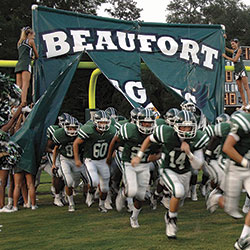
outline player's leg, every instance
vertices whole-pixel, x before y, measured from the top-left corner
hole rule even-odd
[[[99,183],[99,177],[96,165],[95,165],[91,159],[85,159],[85,161],[84,162],[86,167],[88,179],[89,179],[89,190],[87,194],[86,203],[89,208],[93,203],[94,201],[94,196],[95,190],[96,190]]]
[[[133,198],[136,195],[137,191],[137,180],[135,168],[132,167],[130,163],[124,162],[123,165],[124,166],[123,179],[124,187],[121,187],[116,198],[116,207],[117,211],[121,211],[122,209],[125,205],[125,201],[127,197]]]
[[[105,200],[106,200],[109,189],[110,175],[110,171],[108,166],[106,163],[106,159],[101,160],[96,161],[95,160],[96,164],[100,178],[100,187],[99,204],[99,210],[102,212],[107,212],[107,210],[105,207]]]
[[[249,247],[250,245],[250,212],[249,210],[245,218],[245,222],[239,239],[236,241],[235,246],[236,249],[248,249],[247,246]],[[250,172],[249,170],[245,172],[244,187],[246,189],[247,193],[250,193]]]
[[[0,209],[4,209],[3,208],[5,205],[5,191],[7,183],[9,170],[0,170]]]
[[[148,187],[148,185],[150,178],[150,164],[142,164],[136,167],[137,185],[138,185],[137,192],[134,199],[134,206],[132,210],[132,214],[130,218],[131,227],[133,228],[137,228],[139,227],[138,218],[140,211],[141,211],[142,203],[145,199],[146,192]]]
[[[242,209],[243,213],[247,214],[250,210],[250,197],[248,193],[247,192],[244,204]]]

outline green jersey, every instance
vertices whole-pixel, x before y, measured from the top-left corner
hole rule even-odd
[[[232,133],[237,141],[237,142],[234,147],[240,155],[241,155],[247,159],[250,160],[250,114],[245,112],[243,113],[239,113],[235,115],[232,116],[231,121],[231,127],[230,134]],[[236,162],[236,165],[240,166],[240,164]]]
[[[191,170],[191,166],[189,160],[185,152],[181,151],[180,147],[182,143],[177,134],[171,126],[165,125],[161,125],[156,127],[152,136],[152,141],[162,145],[162,149],[161,160],[160,160],[162,168],[168,168],[179,174],[183,174]],[[193,139],[184,140],[189,144],[191,152],[201,149],[206,145],[209,140],[209,138],[206,133],[198,129],[196,135]]]
[[[73,151],[73,143],[76,137],[74,136],[68,136],[63,128],[57,128],[59,129],[55,130],[52,137],[55,144],[59,146],[59,153],[64,156],[64,157],[73,159],[74,158]]]
[[[53,140],[53,138],[52,138],[55,131],[56,130],[60,128],[58,125],[50,125],[47,129],[47,134],[46,134],[48,139]]]
[[[207,125],[204,130],[204,131],[210,138],[214,136],[214,129],[215,125]]]
[[[115,122],[115,124],[114,125],[117,131],[119,131],[122,125],[128,122],[129,122],[129,121],[125,119],[126,120],[122,120]]]
[[[163,125],[167,124],[166,123],[164,119],[160,118],[156,119],[156,126]]]
[[[142,144],[145,139],[148,135],[147,135],[140,133],[136,125],[132,123],[124,123],[126,124],[122,125],[118,133],[118,136],[122,143],[124,148],[122,152],[122,161],[127,162],[131,162],[131,159],[136,156],[141,147]],[[147,159],[149,155],[149,154],[157,152],[159,147],[155,147],[157,146],[155,145],[147,149],[143,156],[141,160],[141,163],[147,163]]]
[[[104,159],[107,157],[108,149],[109,144],[113,138],[116,132],[116,131],[115,127],[111,125],[109,130],[101,133],[98,132],[93,122],[92,123],[88,122],[82,126],[78,132],[78,137],[84,141],[82,146],[83,152],[83,157],[85,158],[89,158],[93,160],[99,160]]]

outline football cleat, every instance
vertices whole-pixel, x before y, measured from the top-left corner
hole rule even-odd
[[[235,219],[239,219],[243,218],[243,215],[238,211],[227,211],[225,210],[226,213]]]
[[[130,219],[130,224],[132,228],[139,228],[140,226],[138,222],[138,219],[135,218],[131,216]]]
[[[39,208],[38,207],[37,205],[32,205],[31,208],[31,210],[35,210]]]
[[[199,188],[202,196],[205,197],[206,195],[206,185],[200,184]]]
[[[198,200],[196,188],[192,191],[191,192],[191,200],[193,201],[197,201]]]
[[[14,212],[13,209],[10,209],[6,206],[4,206],[4,207],[0,209],[0,213],[9,213]]]
[[[61,200],[60,198],[54,198],[54,202],[53,203],[54,205],[59,207],[63,207],[64,205]]]
[[[169,239],[176,239],[177,237],[176,238],[177,228],[177,217],[170,218],[169,215],[168,211],[167,211],[164,217],[165,218],[166,228],[166,234]]]
[[[120,189],[116,198],[116,208],[118,212],[119,210],[119,212],[125,207],[125,203],[126,197],[122,194],[123,190],[124,189]]]
[[[87,206],[90,207],[93,203],[94,202],[93,198],[93,194],[92,194],[88,192],[87,194],[86,201]]]
[[[99,205],[99,211],[102,213],[107,213],[107,210],[104,205]]]
[[[237,250],[250,250],[250,235],[245,236],[247,237],[241,238],[240,238],[235,242],[234,247]]]
[[[217,197],[216,195],[220,194],[220,191],[218,189],[214,189],[209,195],[207,200],[206,202],[207,210],[211,211],[210,212],[210,213],[214,213],[215,211],[218,207],[218,202]]]
[[[112,210],[113,208],[111,205],[111,204],[109,200],[105,200],[104,207],[108,210]]]
[[[75,206],[73,205],[69,205],[68,210],[70,212],[74,212],[75,210]]]
[[[246,214],[250,211],[250,207],[245,205],[244,203],[244,206],[242,208],[242,212]]]

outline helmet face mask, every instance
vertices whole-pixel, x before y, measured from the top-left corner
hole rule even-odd
[[[64,113],[59,116],[58,117],[58,125],[62,128],[64,128],[65,122],[68,118],[69,120],[70,115],[68,113]]]
[[[183,101],[180,105],[183,111],[184,110],[189,111],[193,113],[197,112],[196,111],[196,107],[194,103],[190,101],[185,101],[187,100]]]
[[[195,137],[196,136],[197,128],[197,123],[195,118],[193,114],[189,111],[182,110],[184,111],[181,111],[177,114],[174,126],[174,129],[180,139],[191,139]]]
[[[67,135],[72,137],[77,136],[79,128],[80,128],[80,125],[77,119],[71,116],[69,116],[65,121],[63,127],[65,131],[65,132]]]
[[[155,116],[151,110],[147,109],[142,109],[138,114],[136,123],[138,130],[142,133],[147,135],[152,134],[155,127]]]
[[[105,112],[101,110],[100,110],[96,112],[94,116],[94,122],[95,126],[99,131],[104,132],[109,130],[111,125],[111,119],[109,115]]]
[[[117,109],[116,111],[116,109],[112,107],[108,107],[105,111],[106,112],[108,116],[116,121],[118,121]]]

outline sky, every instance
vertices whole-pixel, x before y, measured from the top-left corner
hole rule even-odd
[[[133,1],[137,2],[137,7],[139,8],[143,8],[143,11],[141,12],[141,16],[140,20],[142,20],[146,22],[165,22],[166,18],[166,10],[167,6],[170,2],[170,0],[135,0]],[[107,13],[104,12],[105,6],[97,12],[99,16],[102,16],[109,17]],[[246,4],[246,5],[250,5],[250,0],[242,0],[242,2]]]

